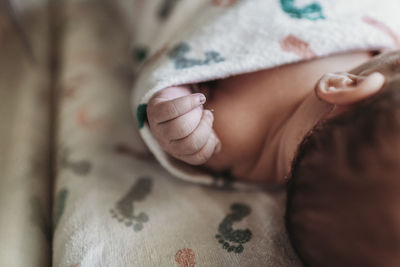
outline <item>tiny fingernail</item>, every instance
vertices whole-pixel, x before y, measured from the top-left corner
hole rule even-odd
[[[206,98],[203,94],[199,94],[198,98],[200,103],[203,104],[206,102]]]

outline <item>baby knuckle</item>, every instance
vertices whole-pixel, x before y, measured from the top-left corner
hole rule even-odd
[[[199,151],[198,150],[196,147],[189,143],[190,144],[185,143],[187,144],[183,143],[185,144],[181,144],[179,148],[180,153],[186,155],[190,155],[195,153]]]
[[[193,156],[193,158],[194,164],[199,165],[205,163],[208,159],[208,155],[202,151],[201,151],[197,153]]]
[[[178,139],[187,137],[191,132],[190,128],[188,127],[186,126],[188,125],[183,124],[179,127],[177,127],[176,132],[177,136],[175,137]]]
[[[165,113],[169,115],[167,116],[174,117],[176,116],[179,115],[178,109],[179,111],[177,104],[172,101],[167,104],[165,109]]]
[[[176,125],[172,124],[165,130],[165,138],[169,139],[170,140],[175,140],[183,138],[187,135],[187,130],[179,126],[174,126]]]
[[[179,129],[178,129],[175,127],[168,127],[164,130],[163,137],[166,139],[170,140],[174,140],[179,134]]]
[[[180,127],[178,127],[180,130],[180,134],[181,138],[187,137],[188,136],[195,130],[195,126],[193,122],[194,121],[188,120],[182,120],[180,123]]]
[[[146,111],[147,113],[147,117],[150,123],[151,120],[154,123],[158,123],[162,122],[165,118],[166,117],[165,110],[162,106],[161,104],[154,104],[150,106],[148,106]]]
[[[200,139],[196,138],[197,139],[192,139],[191,138],[190,143],[189,147],[190,146],[192,151],[190,152],[195,153],[199,151],[200,151],[204,144],[202,144]]]
[[[192,140],[187,141],[185,147],[184,145],[185,150],[184,153],[187,154],[192,154],[196,153],[200,151],[202,147],[200,143],[196,140],[190,139]]]

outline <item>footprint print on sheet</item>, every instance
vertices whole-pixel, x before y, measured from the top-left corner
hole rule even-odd
[[[195,261],[195,254],[193,250],[188,248],[184,248],[177,251],[174,258],[175,258],[176,263],[180,264],[179,265],[179,267],[194,267],[196,266]]]
[[[204,59],[200,59],[188,58],[186,57],[187,53],[191,50],[190,46],[186,43],[183,42],[178,44],[170,51],[168,55],[170,59],[174,61],[174,65],[175,69],[181,69],[190,68],[195,66],[208,65],[212,63],[218,63],[226,60],[216,51],[208,51],[204,53]]]
[[[127,227],[131,227],[133,224],[133,231],[138,232],[143,229],[143,225],[149,220],[149,216],[143,212],[138,213],[140,214],[135,214],[135,202],[139,202],[144,200],[151,192],[152,186],[152,180],[149,178],[140,178],[120,200],[116,203],[114,208],[110,210],[112,217],[117,219],[119,222],[124,223]]]
[[[163,21],[167,19],[173,11],[176,5],[180,0],[164,0],[161,4],[161,5],[158,11],[158,18]]]
[[[54,219],[54,228],[55,230],[64,212],[66,206],[66,202],[68,198],[69,194],[69,192],[66,188],[62,188],[57,194],[55,202]]]
[[[216,237],[223,248],[229,252],[242,253],[244,249],[243,244],[247,243],[252,238],[252,232],[248,229],[242,229],[234,230],[232,227],[235,222],[240,222],[244,217],[248,216],[251,212],[251,208],[244,204],[239,203],[235,203],[231,205],[231,210],[232,212],[227,215],[219,225],[218,230],[219,232]]]
[[[111,127],[110,122],[106,119],[102,117],[92,117],[87,107],[83,105],[77,112],[75,118],[77,124],[82,129],[94,132],[99,131],[105,131],[103,130],[108,129]]]
[[[90,161],[86,160],[80,160],[74,161],[70,159],[70,154],[71,154],[68,148],[64,148],[62,151],[61,155],[60,164],[62,169],[66,169],[70,170],[75,174],[81,176],[85,176],[89,174],[92,168],[92,165]]]
[[[322,6],[318,3],[317,2],[313,2],[303,7],[299,7],[295,5],[295,0],[279,0],[281,5],[282,10],[290,16],[290,17],[298,19],[306,19],[314,21],[317,20],[321,20],[325,19]]]

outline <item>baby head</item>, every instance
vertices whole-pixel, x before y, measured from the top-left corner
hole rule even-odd
[[[317,125],[305,138],[299,148],[292,166],[291,177],[288,186],[288,195],[286,217],[286,224],[291,241],[299,256],[307,266],[400,266],[400,93],[400,52],[391,52],[377,57],[353,70],[346,79],[359,75],[365,77],[374,72],[382,73],[386,78],[383,85],[378,81],[370,82],[371,88],[375,86],[381,87],[378,93],[346,107],[346,110]],[[326,87],[357,86],[357,81],[347,82],[336,77],[331,79],[329,77],[320,81],[316,91],[327,90]],[[330,96],[322,92],[321,97],[328,101]],[[344,94],[351,92],[351,88],[345,88]]]

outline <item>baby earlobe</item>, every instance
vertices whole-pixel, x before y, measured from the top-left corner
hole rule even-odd
[[[330,73],[323,76],[316,85],[315,92],[319,99],[325,102],[335,105],[347,105],[356,103],[372,96],[379,92],[385,82],[385,78],[383,74],[376,72],[370,74],[366,76],[359,76],[344,72],[340,72],[336,73]]]

